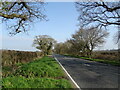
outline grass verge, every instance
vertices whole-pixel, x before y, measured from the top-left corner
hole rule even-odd
[[[65,55],[63,56],[68,56],[72,57],[79,58],[87,60],[94,61],[102,63],[110,64],[116,66],[120,66],[120,61],[116,60],[106,60],[100,59],[96,59],[85,57],[76,56],[72,55]]]
[[[49,57],[44,57],[42,58],[25,64],[18,64],[19,66],[19,68],[14,72],[10,75],[6,77],[2,78],[2,87],[5,88],[72,88],[71,84],[70,84],[69,80],[67,80],[65,76],[63,71],[59,65],[53,58]]]

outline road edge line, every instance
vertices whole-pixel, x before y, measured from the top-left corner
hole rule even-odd
[[[59,64],[68,76],[78,89],[81,90],[81,89],[78,85],[70,75],[67,71],[57,59],[58,58],[54,57],[55,59]]]

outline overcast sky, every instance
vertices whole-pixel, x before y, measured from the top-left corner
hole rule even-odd
[[[45,14],[46,14],[49,21],[45,22],[47,21],[38,22],[31,25],[31,30],[27,33],[29,34],[23,33],[21,33],[11,37],[8,33],[8,30],[7,30],[5,25],[2,25],[2,31],[0,31],[0,42],[2,42],[2,47],[0,47],[0,49],[6,49],[17,50],[30,51],[34,51],[38,50],[33,47],[32,46],[33,40],[36,35],[49,35],[55,39],[59,42],[63,42],[70,38],[71,36],[71,34],[75,33],[76,29],[77,31],[79,27],[77,26],[78,24],[77,17],[78,19],[78,14],[76,10],[75,6],[73,2],[51,2],[45,5]],[[106,40],[106,44],[105,42],[104,46],[96,48],[98,50],[115,49],[119,47],[113,42],[113,37],[117,31],[117,28],[113,26],[110,26],[108,32],[109,30],[110,34],[108,38]],[[10,22],[13,23],[15,22]]]

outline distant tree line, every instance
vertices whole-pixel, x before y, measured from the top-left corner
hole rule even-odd
[[[80,56],[84,56],[91,57],[92,54],[94,49],[99,46],[103,44],[105,42],[105,38],[110,34],[107,31],[99,28],[93,27],[89,27],[91,28],[81,28],[73,34],[72,35],[70,39],[62,43],[57,43],[56,40],[55,40],[51,37],[47,35],[40,35],[36,36],[33,42],[33,46],[40,50],[40,51],[44,56],[49,55],[54,53],[52,52],[59,54],[67,54]]]
[[[78,31],[73,34],[72,35],[70,39],[63,43],[57,43],[55,46],[55,53],[62,54],[69,54],[73,55],[86,56],[91,57],[93,50],[94,49],[98,46],[103,44],[105,42],[105,38],[107,37],[109,33],[105,30],[99,29],[95,27],[90,27],[92,28],[84,28],[84,29],[82,28],[78,30]]]

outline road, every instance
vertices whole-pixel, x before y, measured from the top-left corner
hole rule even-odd
[[[120,83],[118,85],[118,75],[119,75],[118,73],[119,67],[106,64],[100,63],[93,61],[85,60],[77,58],[69,57],[68,57],[61,55],[55,54],[54,57],[56,57],[58,60],[63,66],[71,76],[78,85],[79,86],[80,86],[82,90],[91,90],[91,88],[103,90],[103,89],[108,90],[108,89],[111,90],[118,90],[118,87]]]

